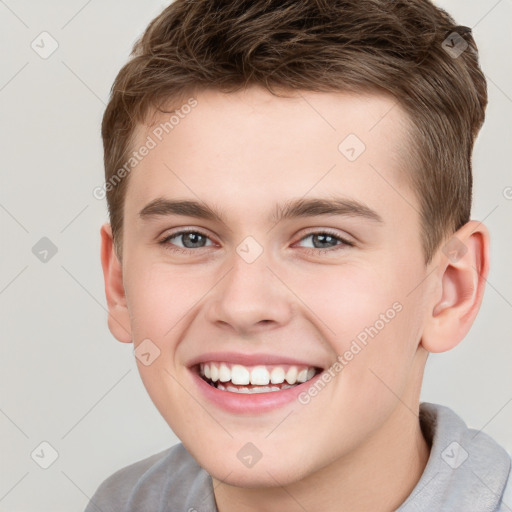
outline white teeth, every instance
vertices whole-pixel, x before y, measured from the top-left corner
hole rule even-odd
[[[229,368],[225,363],[221,363],[219,369],[219,380],[222,382],[227,382],[231,380],[231,372]]]
[[[297,380],[297,373],[298,375],[297,367],[293,366],[291,366],[288,370],[285,377],[286,381],[290,384],[294,384]]]
[[[297,379],[297,381],[302,383],[307,381],[308,379],[307,377],[308,371],[306,368],[298,372]]]
[[[274,366],[270,369],[263,365],[248,367],[238,364],[231,365],[227,363],[208,362],[199,364],[199,371],[201,375],[215,383],[218,389],[240,393],[267,392],[282,390],[307,381],[315,376],[316,372],[315,367],[300,367],[293,365],[286,368],[279,366]],[[247,385],[255,386],[255,388],[235,387],[236,386],[249,386]]]
[[[250,380],[250,375],[248,369],[241,365],[234,364],[231,369],[231,380],[233,384],[240,385],[245,385],[249,384]]]
[[[259,385],[264,386],[270,383],[270,375],[267,369],[263,366],[255,366],[251,372],[250,381],[252,385]]]
[[[284,382],[285,374],[285,372],[283,368],[279,367],[276,367],[272,369],[270,376],[270,380],[272,384],[280,384]]]

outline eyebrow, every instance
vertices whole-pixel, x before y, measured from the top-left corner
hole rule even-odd
[[[282,220],[303,217],[310,217],[324,215],[337,215],[364,218],[379,223],[383,223],[382,217],[376,212],[361,202],[348,199],[347,198],[303,198],[290,200],[281,205],[275,205],[274,213],[268,218],[270,222],[277,223]],[[153,200],[141,209],[139,215],[142,219],[146,219],[163,216],[179,215],[214,221],[226,224],[221,212],[213,207],[201,202],[189,200],[172,200],[160,197]]]

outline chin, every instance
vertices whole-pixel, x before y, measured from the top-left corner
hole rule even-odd
[[[246,467],[235,455],[227,457],[224,450],[223,455],[218,457],[211,451],[207,457],[196,457],[197,462],[214,478],[226,484],[237,487],[250,488],[262,488],[277,487],[294,483],[306,477],[312,471],[304,465],[304,460],[300,458],[296,452],[293,458],[285,455],[268,458],[263,457],[251,467]]]

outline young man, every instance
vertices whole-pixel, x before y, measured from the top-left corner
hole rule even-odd
[[[100,485],[85,511],[338,511],[446,511],[485,512],[510,510],[510,455],[484,433],[469,429],[450,408],[419,402],[424,366],[429,352],[443,352],[456,346],[470,329],[481,303],[489,267],[489,233],[482,223],[471,220],[471,153],[487,104],[486,86],[471,33],[427,0],[391,1],[386,0],[225,2],[176,0],[151,23],[115,82],[102,125],[110,222],[102,227],[102,259],[111,333],[121,342],[133,343],[141,378],[154,404],[183,443],[118,471]]]

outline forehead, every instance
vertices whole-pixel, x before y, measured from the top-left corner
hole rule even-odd
[[[380,196],[380,203],[396,200],[391,189],[383,191],[386,179],[397,186],[405,187],[409,124],[408,117],[394,98],[383,94],[324,93],[305,91],[286,93],[288,97],[280,97],[258,87],[253,87],[232,93],[223,93],[213,90],[205,90],[190,98],[185,97],[165,113],[155,112],[149,125],[137,125],[131,150],[137,151],[145,145],[151,148],[131,172],[126,200],[127,212],[143,206],[156,197],[177,195],[222,205],[227,201],[233,206],[263,205],[293,196],[303,196],[314,189],[315,194],[346,191],[353,195]]]

